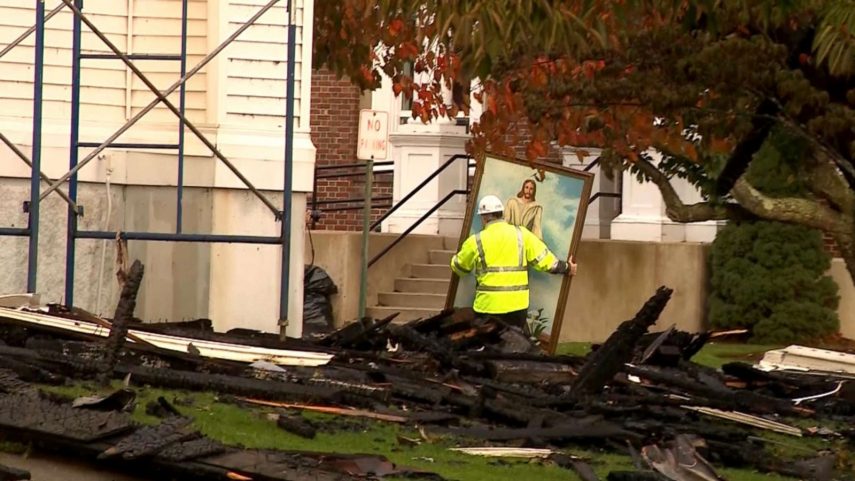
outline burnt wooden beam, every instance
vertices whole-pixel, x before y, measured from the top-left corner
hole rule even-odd
[[[132,320],[136,305],[136,301],[144,272],[144,268],[140,260],[135,260],[128,272],[113,318],[109,336],[104,344],[104,356],[102,365],[97,377],[98,381],[103,385],[107,386],[128,332],[128,324]]]
[[[381,329],[390,324],[400,313],[394,313],[379,321],[373,319],[367,318],[356,321],[346,325],[340,329],[329,334],[319,341],[320,345],[336,347],[351,348],[358,347],[363,343],[372,341],[371,337],[379,333]]]
[[[37,430],[48,436],[57,436],[83,442],[89,442],[124,433],[133,430],[133,424],[129,415],[124,413],[93,411],[73,408],[69,405],[59,404],[32,394],[5,394],[0,397],[0,430],[8,432]]]
[[[659,384],[675,387],[692,395],[704,398],[709,406],[752,413],[769,414],[773,413],[795,415],[803,412],[794,406],[791,401],[775,398],[744,390],[733,390],[721,384],[715,385],[710,378],[704,383],[690,377],[680,370],[647,366],[625,366],[626,372]]]
[[[180,462],[202,457],[220,454],[226,451],[226,447],[220,443],[211,439],[205,437],[174,443],[164,448],[157,453],[158,458],[174,462]]]
[[[150,456],[172,444],[201,437],[200,433],[193,428],[191,419],[182,417],[171,417],[157,425],[144,427],[123,438],[119,442],[102,452],[98,457],[102,459],[116,456],[120,456],[124,459],[129,460]]]
[[[278,401],[296,401],[310,403],[320,402],[335,403],[340,401],[344,393],[341,389],[322,386],[307,385],[216,374],[152,368],[143,366],[121,366],[116,367],[116,373],[123,375],[129,374],[134,382],[167,388],[195,390],[209,390],[227,394]],[[366,399],[365,403],[369,405],[372,400]]]
[[[29,383],[25,382],[19,377],[17,373],[12,370],[5,368],[0,368],[0,392],[9,393],[21,393],[34,390],[33,388]],[[5,358],[0,358],[0,361],[5,361]]]
[[[221,393],[279,401],[318,402],[336,403],[341,401],[344,393],[341,389],[323,386],[317,386],[258,379],[229,375],[119,364],[113,372],[114,376],[121,378],[130,374],[134,382],[158,387],[193,390],[213,390]],[[0,346],[0,354],[14,355],[26,359],[51,363],[64,373],[75,373],[77,377],[92,376],[100,370],[100,362],[90,359],[85,359],[49,352],[37,352],[29,349]],[[350,401],[360,401],[362,406],[371,406],[374,400],[353,394]]]
[[[651,470],[649,471],[618,471],[610,471],[607,476],[607,481],[666,481],[669,479]]]
[[[615,423],[599,420],[576,420],[578,421],[557,426],[537,428],[497,428],[493,429],[480,427],[476,428],[447,428],[448,432],[466,437],[494,441],[507,441],[531,439],[537,438],[547,441],[587,440],[606,439],[629,440],[637,442],[643,439],[642,435],[626,429]]]
[[[548,383],[554,385],[571,384],[576,376],[576,371],[571,367],[565,364],[527,361],[508,361],[497,360],[484,362],[491,377],[498,381],[508,383],[531,384],[541,384]]]
[[[455,322],[468,322],[474,319],[474,312],[470,309],[460,309],[451,308],[444,309],[434,316],[423,319],[418,319],[405,324],[409,327],[423,333],[439,331],[442,325],[448,321]]]
[[[66,378],[41,367],[41,366],[8,356],[0,356],[0,364],[4,369],[14,373],[19,378],[24,381],[52,385],[60,385],[66,382]],[[0,385],[0,389],[4,388]]]
[[[276,423],[278,427],[288,432],[307,439],[314,439],[317,433],[317,428],[311,423],[300,415],[291,416],[286,414],[280,414],[277,418]]]
[[[579,398],[595,394],[601,390],[620,371],[624,364],[632,358],[636,344],[652,325],[656,322],[670,299],[673,290],[662,285],[657,291],[644,305],[634,318],[624,322],[615,330],[601,347],[589,355],[588,359],[581,369],[572,386],[571,393],[573,397]]]
[[[31,479],[31,475],[29,471],[24,470],[0,464],[0,481],[18,481],[29,480]]]

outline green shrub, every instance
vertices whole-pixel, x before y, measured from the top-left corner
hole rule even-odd
[[[836,309],[839,301],[837,284],[826,273],[830,266],[831,257],[824,248],[821,232],[806,227],[767,221],[731,223],[718,234],[713,244],[711,255],[711,293],[709,301],[709,320],[714,329],[748,328],[752,330],[753,341],[770,344],[800,342],[836,332],[840,327]]]

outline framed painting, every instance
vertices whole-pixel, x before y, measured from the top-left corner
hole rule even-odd
[[[559,259],[566,260],[575,255],[580,241],[593,181],[593,174],[572,169],[555,164],[527,161],[488,154],[477,162],[472,189],[470,193],[459,244],[482,229],[481,220],[477,212],[478,201],[485,195],[496,195],[505,203],[504,215],[505,221],[525,227],[542,240]],[[527,321],[531,334],[548,353],[553,354],[560,336],[562,320],[572,277],[541,272],[529,268],[530,302]],[[475,293],[475,275],[468,275],[461,278],[453,274],[446,300],[446,307],[472,307]]]

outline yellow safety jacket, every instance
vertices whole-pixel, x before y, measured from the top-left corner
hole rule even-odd
[[[488,223],[482,231],[467,238],[460,250],[451,260],[451,268],[459,276],[464,276],[474,270],[476,278],[476,292],[473,308],[475,312],[491,314],[501,314],[529,308],[528,266],[540,271],[548,271],[559,261],[545,244],[527,229],[509,224],[502,220],[496,220]]]

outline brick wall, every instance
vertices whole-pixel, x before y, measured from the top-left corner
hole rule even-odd
[[[834,257],[842,257],[841,251],[840,251],[839,247],[832,237],[828,234],[824,233],[823,236],[824,244],[827,251]]]
[[[311,114],[311,137],[317,149],[317,167],[357,163],[356,154],[360,100],[360,91],[346,79],[340,79],[327,70],[315,70],[312,77]],[[362,214],[361,203],[364,193],[364,181],[362,177],[345,177],[337,179],[316,179],[317,201],[324,201],[353,198],[360,198],[357,202],[320,205],[321,217],[314,228],[321,230],[362,230]],[[392,197],[392,174],[375,175],[373,187],[373,197]],[[365,170],[363,169],[337,169],[328,171],[320,170],[318,176]],[[387,209],[377,208],[372,210],[372,222]],[[380,207],[389,205],[391,200],[374,202]],[[332,210],[340,207],[360,207],[352,210]],[[312,201],[311,194],[308,201],[310,210]]]
[[[526,154],[526,148],[531,138],[531,134],[525,121],[520,121],[512,128],[517,138],[514,147],[515,153],[515,157],[523,160],[527,159]],[[562,160],[558,148],[554,145],[550,145],[545,158],[536,159],[541,162],[562,164]],[[513,137],[510,133],[505,136],[505,141],[509,143],[513,142]]]

